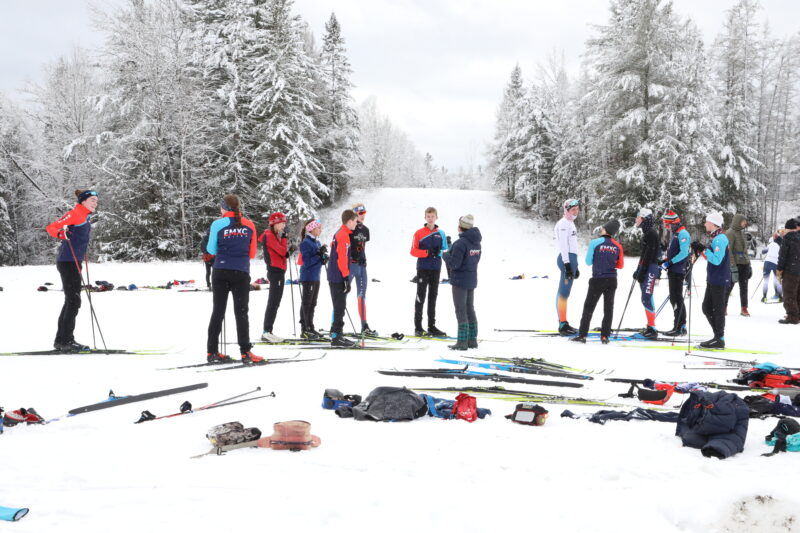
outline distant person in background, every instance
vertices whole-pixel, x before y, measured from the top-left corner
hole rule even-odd
[[[777,265],[780,249],[783,239],[782,235],[785,229],[781,228],[773,234],[764,252],[765,256],[763,267],[763,295],[761,301],[767,303],[770,278],[772,275],[776,301],[783,302],[782,294],[783,295],[781,283],[777,276]]]
[[[426,336],[443,337],[447,334],[436,327],[436,306],[442,261],[441,254],[448,249],[447,235],[436,224],[438,213],[434,207],[428,207],[425,211],[425,225],[414,233],[410,254],[417,258],[416,292],[414,320],[415,330],[414,335],[419,337]],[[428,303],[427,308],[427,331],[422,328],[422,316],[427,294]]]
[[[702,310],[710,324],[714,333],[713,338],[700,343],[701,347],[706,348],[721,349],[725,348],[725,295],[730,283],[731,271],[730,265],[731,261],[728,249],[728,239],[721,229],[724,223],[722,214],[714,211],[706,216],[705,228],[712,240],[708,247],[697,241],[692,242],[692,249],[696,258],[702,255],[707,261],[707,286],[702,305]]]
[[[369,328],[367,321],[366,302],[366,292],[368,283],[367,264],[365,248],[370,239],[370,234],[369,229],[364,223],[367,212],[365,205],[362,203],[357,203],[353,205],[352,210],[357,214],[357,223],[355,228],[350,236],[351,241],[350,246],[351,261],[350,270],[350,278],[355,279],[358,311],[361,323],[361,334],[369,336],[377,336],[377,332]]]
[[[201,241],[200,247],[201,249],[202,259],[204,263],[205,269],[205,280],[207,285],[207,289],[211,290],[211,277],[214,260],[215,256],[209,253],[208,252],[207,247],[209,239],[210,234],[210,230],[206,232],[206,233]]]
[[[600,334],[602,344],[608,344],[612,325],[615,293],[617,288],[617,270],[622,269],[624,265],[624,251],[622,245],[612,238],[619,231],[620,225],[619,221],[613,220],[606,223],[601,229],[600,237],[591,241],[588,248],[586,258],[586,264],[592,267],[592,276],[589,282],[589,288],[584,304],[578,335],[570,340],[585,343],[588,334],[590,322],[596,306],[601,296],[603,297],[604,311]]]
[[[301,242],[299,248],[299,259],[300,271],[299,276],[301,291],[301,302],[300,319],[302,338],[313,340],[320,339],[321,335],[317,331],[313,321],[320,287],[320,275],[321,269],[328,261],[327,247],[319,242],[319,237],[322,231],[322,223],[316,219],[311,219],[306,222],[301,232]]]
[[[647,325],[640,335],[650,339],[658,339],[658,332],[655,326],[656,311],[653,297],[655,284],[658,278],[659,266],[659,259],[661,255],[661,248],[658,233],[655,227],[655,222],[652,211],[648,208],[641,208],[637,215],[635,224],[642,230],[641,251],[639,262],[632,277],[640,284],[641,294],[641,299],[646,315]]]
[[[459,237],[447,251],[442,254],[442,258],[450,268],[450,281],[458,326],[457,342],[448,348],[461,351],[478,347],[477,337],[478,323],[474,307],[474,292],[477,286],[477,274],[478,264],[481,258],[481,243],[482,237],[478,228],[474,226],[474,218],[470,213],[459,218],[458,229]]]
[[[576,199],[568,199],[563,204],[563,217],[555,224],[554,233],[559,253],[557,259],[560,275],[556,301],[557,312],[559,323],[558,332],[563,336],[570,336],[576,334],[578,330],[570,326],[567,319],[567,305],[573,283],[580,275],[577,256],[578,249],[577,230],[574,222],[580,211],[580,201]]]
[[[267,267],[267,279],[269,283],[269,296],[264,318],[262,340],[267,342],[276,343],[283,342],[282,338],[273,334],[273,328],[279,306],[281,302],[284,289],[287,260],[296,249],[293,245],[289,245],[287,235],[285,231],[286,221],[285,215],[279,211],[270,215],[268,219],[269,227],[260,235],[258,240],[262,243],[264,256]]]
[[[733,218],[731,225],[726,233],[729,243],[731,256],[733,263],[730,268],[736,273],[732,277],[732,281],[727,292],[725,304],[727,313],[728,301],[734,286],[738,280],[740,296],[741,310],[741,316],[749,317],[748,304],[749,297],[748,292],[748,281],[752,275],[752,270],[748,250],[748,244],[745,232],[748,222],[745,216],[741,214],[736,214]]]
[[[670,210],[661,218],[671,233],[671,237],[665,259],[661,264],[661,268],[667,272],[669,287],[669,296],[674,315],[673,328],[663,334],[673,337],[686,334],[686,322],[687,318],[683,290],[689,260],[691,237],[678,216],[674,211]]]
[[[62,240],[56,260],[57,269],[61,278],[64,295],[64,303],[58,319],[58,327],[54,343],[54,350],[66,353],[72,353],[89,350],[89,346],[76,342],[74,338],[74,330],[77,315],[81,306],[82,266],[87,254],[91,231],[90,220],[98,205],[97,191],[89,190],[74,190],[77,202],[74,208],[54,222],[47,226],[46,230],[51,236]]]
[[[785,232],[779,254],[777,265],[777,274],[782,283],[783,291],[784,305],[787,315],[778,321],[783,324],[800,324],[800,232],[798,232],[798,221],[790,218],[785,225]]]

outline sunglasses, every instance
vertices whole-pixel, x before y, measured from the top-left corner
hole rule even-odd
[[[366,212],[368,211],[364,208],[358,208],[354,210],[356,214],[360,214],[359,215],[368,213]]]

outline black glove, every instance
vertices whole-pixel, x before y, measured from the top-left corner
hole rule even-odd
[[[279,236],[279,238],[284,239],[288,238],[286,231],[283,231]]]
[[[345,285],[343,293],[348,295],[351,290],[351,280],[348,276],[344,281]]]
[[[452,244],[452,241],[451,236],[447,236],[446,238],[446,242],[447,242],[449,248]]]
[[[294,253],[297,250],[297,246],[293,244],[291,244],[288,248],[288,254],[290,255]]]
[[[641,266],[637,266],[633,274],[633,279],[637,281],[639,281],[639,276],[641,268]]]
[[[320,257],[329,255],[328,254],[328,250],[326,245],[321,245],[317,252],[317,253]]]
[[[565,272],[564,273],[565,280],[571,280],[575,277],[573,272],[571,268],[571,264],[567,261],[564,265]]]
[[[578,279],[580,275],[580,272],[577,266],[574,275],[574,279]]]
[[[327,253],[320,255],[321,261],[322,266],[326,265],[329,259],[329,257]]]
[[[431,257],[436,257],[441,253],[441,249],[439,248],[428,249],[428,256]]]
[[[690,246],[693,253],[697,256],[701,255],[705,250],[706,248],[703,244],[698,241],[693,241]]]

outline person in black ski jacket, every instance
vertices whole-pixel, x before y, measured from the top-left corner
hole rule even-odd
[[[200,244],[201,252],[205,268],[205,278],[208,290],[211,290],[211,277],[213,265],[216,256],[209,254],[207,248],[210,234],[210,230],[206,232]]]
[[[782,283],[783,289],[784,307],[787,313],[785,318],[778,320],[783,324],[800,324],[800,235],[797,219],[789,219],[785,225],[786,230],[780,250],[777,266],[777,274]]]
[[[350,276],[355,282],[358,311],[361,323],[361,330],[364,335],[370,335],[374,336],[378,333],[370,328],[367,322],[366,301],[366,293],[368,281],[366,251],[365,253],[366,244],[370,239],[370,232],[368,227],[364,223],[367,212],[365,205],[362,203],[357,203],[353,205],[352,210],[357,214],[357,222],[356,227],[350,235]]]
[[[641,253],[638,265],[633,275],[634,279],[639,283],[641,291],[641,300],[644,307],[647,321],[647,326],[642,333],[643,337],[653,339],[658,338],[658,332],[655,326],[656,313],[653,297],[655,283],[659,276],[659,259],[661,255],[661,248],[658,233],[654,227],[655,223],[652,211],[648,208],[641,208],[637,214],[636,226],[641,228],[643,233],[641,241]]]
[[[452,247],[443,253],[442,257],[446,264],[450,266],[451,274],[450,280],[458,325],[457,343],[448,347],[455,350],[464,350],[478,347],[477,341],[478,323],[474,307],[474,291],[477,286],[477,272],[478,264],[481,258],[481,243],[482,237],[478,228],[474,226],[474,218],[470,213],[459,218],[458,230],[459,238],[453,243]]]

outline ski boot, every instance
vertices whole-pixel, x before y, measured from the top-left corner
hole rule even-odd
[[[348,348],[352,348],[356,346],[356,343],[346,338],[340,333],[331,332],[331,347]]]
[[[658,337],[658,332],[655,327],[649,326],[640,334],[643,338],[650,340],[656,340]]]
[[[428,328],[428,334],[433,337],[446,337],[447,335],[446,333],[440,330],[434,325],[430,325]]]
[[[607,336],[601,336],[601,343],[604,344],[609,344],[609,337]]]
[[[430,336],[427,331],[426,331],[420,327],[415,327],[414,334],[415,337],[430,337]]]
[[[247,352],[241,355],[241,362],[246,365],[264,363],[265,359],[252,353],[253,352]]]
[[[777,321],[781,324],[795,324],[795,325],[800,323],[797,319],[794,319],[787,317],[780,319]]]
[[[762,303],[766,303],[767,301],[767,297],[766,295],[762,297],[761,300]]]
[[[570,326],[568,322],[564,321],[559,324],[558,333],[562,336],[572,336],[578,333],[578,330]]]
[[[725,349],[725,342],[723,338],[714,337],[714,338],[708,340],[700,343],[699,345],[701,348],[714,349]]]
[[[63,343],[55,343],[54,346],[55,350],[64,353],[76,353],[90,350],[90,347],[77,342],[74,339],[70,341]]]
[[[367,323],[363,323],[361,332],[362,336],[369,337],[376,337],[378,336],[378,332],[374,330],[370,329]]]
[[[233,359],[229,356],[216,352],[212,353],[207,353],[207,362],[214,364],[221,364],[232,363]]]
[[[685,325],[681,326],[675,327],[673,329],[662,333],[663,335],[669,337],[673,337],[682,336],[686,335],[687,331]]]
[[[750,317],[751,316],[749,312],[747,307],[742,307],[740,312],[741,316],[748,317]]]
[[[312,341],[321,339],[321,336],[317,331],[313,330],[306,330],[301,333],[301,338]]]
[[[585,344],[586,342],[586,336],[582,335],[578,335],[568,339],[572,342],[576,342]]]
[[[284,341],[285,340],[275,335],[270,331],[264,331],[261,337],[261,340],[266,342],[273,343],[279,343]]]
[[[458,325],[458,334],[456,343],[447,347],[450,349],[460,351],[466,351],[468,348],[468,342],[469,328],[467,323],[463,323]]]
[[[478,325],[477,323],[468,323],[468,337],[467,344],[469,349],[477,349],[478,347],[477,335]]]

